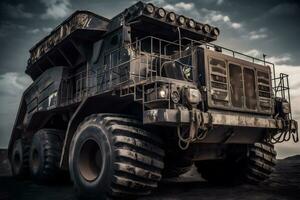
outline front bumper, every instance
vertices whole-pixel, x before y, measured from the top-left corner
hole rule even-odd
[[[262,128],[267,129],[277,129],[281,130],[288,126],[292,130],[297,131],[297,123],[295,120],[291,120],[288,122],[283,121],[279,119],[274,119],[270,117],[258,116],[257,115],[253,116],[238,114],[232,114],[212,112],[202,112],[196,109],[192,110],[182,109],[151,109],[144,112],[143,120],[144,124],[167,125],[171,126],[186,125],[196,121],[199,123],[199,127],[225,126],[242,127]]]

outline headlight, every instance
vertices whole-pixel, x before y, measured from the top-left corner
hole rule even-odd
[[[190,28],[195,28],[196,24],[194,20],[190,19],[189,18],[188,25]]]
[[[174,103],[178,103],[180,100],[180,95],[178,91],[177,90],[173,90],[175,91],[172,91],[171,96],[171,98]]]
[[[282,112],[285,114],[289,114],[291,112],[290,107],[290,103],[288,102],[282,102]]]
[[[168,20],[172,22],[174,22],[176,20],[176,16],[175,13],[171,12],[168,14]]]
[[[186,88],[185,94],[187,101],[191,104],[198,104],[201,100],[201,95],[199,90],[198,89],[188,88],[187,90]]]
[[[199,23],[197,23],[195,28],[197,31],[201,31],[203,27],[203,25]]]
[[[215,27],[215,29],[214,27],[211,33],[215,36],[218,36],[220,34],[220,30],[219,29]]]
[[[166,14],[166,12],[163,8],[159,8],[157,12],[157,13],[160,18],[164,18]]]
[[[185,22],[185,17],[184,16],[180,16],[179,15],[178,20],[179,25],[183,25]]]
[[[152,14],[153,13],[155,9],[153,4],[150,3],[146,5],[145,10],[146,10],[148,14]]]
[[[164,99],[167,98],[168,94],[168,92],[167,88],[163,87],[158,91],[158,96],[160,99]]]
[[[211,29],[211,27],[207,24],[205,24],[202,29],[203,29],[204,34],[205,33],[209,33]]]

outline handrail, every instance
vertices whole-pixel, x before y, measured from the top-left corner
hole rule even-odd
[[[271,80],[274,81],[272,88],[274,92],[274,96],[276,97],[281,94],[282,97],[287,97],[290,103],[290,95],[288,81],[288,75],[281,73],[279,77],[276,76],[274,63],[269,62],[264,59],[264,60],[218,45],[212,43],[208,43],[204,41],[198,41],[184,37],[180,39],[185,42],[182,43],[178,41],[170,41],[152,36],[146,36],[131,43],[125,44],[121,47],[105,52],[105,56],[110,56],[117,51],[120,51],[124,48],[134,48],[135,56],[128,60],[112,66],[111,58],[108,65],[100,67],[100,66],[93,72],[91,68],[89,71],[82,71],[67,78],[69,79],[89,73],[87,74],[89,75],[81,77],[79,81],[83,81],[86,80],[86,86],[81,86],[87,93],[91,92],[95,93],[94,89],[88,90],[91,88],[96,88],[96,93],[102,92],[105,90],[112,89],[121,85],[130,79],[121,82],[124,77],[114,71],[119,68],[134,61],[142,58],[144,55],[147,62],[143,63],[140,59],[137,68],[134,72],[129,70],[128,75],[129,77],[133,77],[132,81],[139,81],[149,79],[150,81],[154,77],[162,76],[160,67],[162,67],[162,61],[171,60],[179,60],[181,57],[176,50],[179,45],[186,47],[189,46],[195,47],[203,45],[207,48],[213,48],[216,52],[216,47],[231,53],[232,57],[241,56],[248,58],[254,63],[260,62],[264,65],[268,65],[272,66],[273,76]],[[193,47],[191,52],[187,52],[184,57],[193,55]],[[166,48],[171,45],[174,45],[171,50],[166,53]],[[145,40],[151,40],[146,43],[145,49],[142,45]],[[96,82],[90,85],[92,78],[96,78]],[[113,83],[114,79],[119,80],[118,84]],[[99,86],[104,88],[104,90],[98,90]],[[287,87],[285,87],[284,81],[287,81]],[[141,74],[142,69],[147,71]],[[100,82],[99,82],[98,78],[104,79]],[[173,54],[172,54],[173,51],[178,53]],[[157,46],[153,46],[154,42]]]

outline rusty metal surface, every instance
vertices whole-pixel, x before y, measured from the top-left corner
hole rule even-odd
[[[228,110],[240,111],[266,114],[270,115],[273,111],[273,102],[271,94],[272,93],[271,70],[270,66],[256,63],[234,57],[218,52],[207,49],[203,50],[204,59],[206,70],[206,84],[208,91],[208,103],[209,107],[214,108],[220,108]],[[247,69],[255,71],[255,83],[253,86],[252,91],[255,95],[255,108],[248,108],[245,102],[251,98],[246,96],[246,85],[250,83],[243,81],[247,77],[244,73],[244,69]],[[212,60],[218,60],[224,63],[224,67],[225,73],[223,74],[213,71],[214,67],[218,67],[211,65]],[[240,77],[232,73],[230,67],[232,65],[240,68],[241,72]],[[259,74],[263,74],[267,76],[265,84],[260,82]],[[240,86],[239,83],[236,87],[241,89],[238,93],[234,93],[234,86],[239,79],[240,81]],[[221,89],[215,86],[215,83],[221,84],[224,83],[225,89]],[[241,106],[234,105],[234,99],[240,100]],[[266,93],[270,96],[267,97],[261,96],[261,93]],[[264,91],[260,91],[262,86],[268,88]],[[220,81],[221,77],[226,80],[224,82]],[[219,78],[219,81],[214,80],[213,77]],[[223,92],[226,98],[222,98],[222,94]],[[248,88],[248,92],[252,89]]]
[[[211,113],[203,113],[203,119],[208,126],[209,124],[209,117],[210,115],[212,120],[211,125],[237,126],[244,127],[264,128],[271,129],[275,129],[280,128],[281,121],[270,118],[263,117],[259,116],[253,116],[238,114]],[[179,111],[175,109],[155,109],[151,110],[144,111],[144,124],[153,123],[158,124],[169,123],[175,126],[178,124],[189,124],[192,120],[190,117],[190,110],[183,110]]]
[[[278,128],[277,124],[279,123],[274,119],[270,118],[257,117],[253,116],[235,115],[224,114],[218,113],[212,113],[212,124],[214,125],[218,125],[237,126],[248,127],[267,128],[274,129]]]
[[[90,12],[86,11],[78,11],[73,14],[70,17],[54,30],[46,37],[34,46],[30,51],[30,57],[27,64],[31,65],[46,53],[53,48],[64,39],[73,32],[79,29],[93,30],[106,31],[106,26],[108,25],[109,21],[109,20]]]

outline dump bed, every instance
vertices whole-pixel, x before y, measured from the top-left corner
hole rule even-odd
[[[78,47],[78,43],[82,41],[88,42],[92,42],[97,40],[107,31],[107,27],[110,21],[109,19],[100,16],[88,11],[76,11],[67,19],[61,24],[57,27],[47,36],[37,43],[34,47],[30,49],[30,59],[29,57],[26,73],[31,76],[34,80],[45,71],[49,68],[55,66],[69,66],[71,67],[75,65],[74,58],[79,58],[77,57],[83,56]]]

